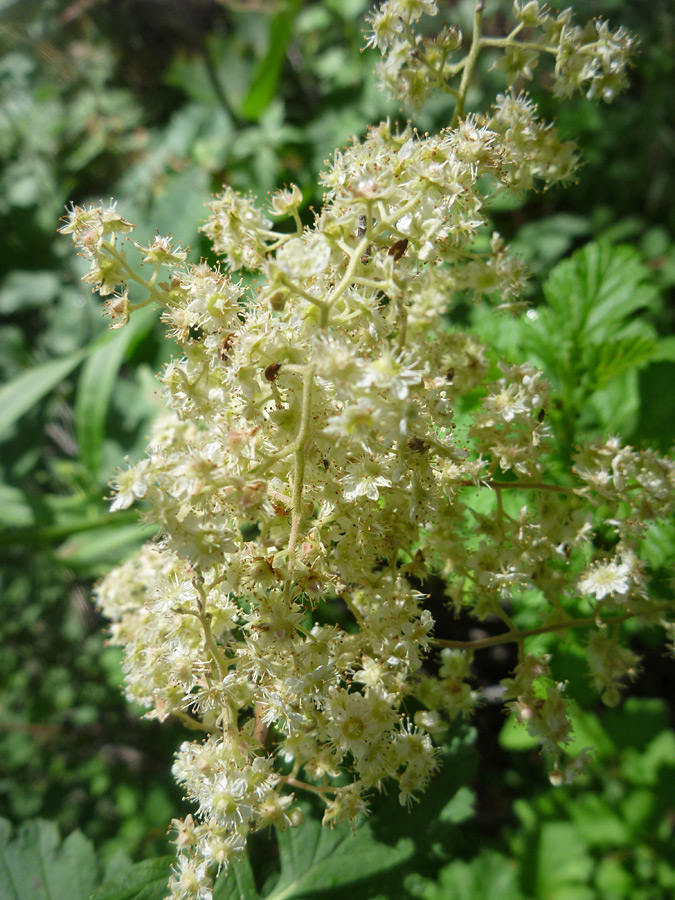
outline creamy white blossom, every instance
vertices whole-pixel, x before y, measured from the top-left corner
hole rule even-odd
[[[640,550],[645,527],[672,508],[675,468],[669,459],[610,440],[581,448],[572,471],[561,475],[545,413],[550,388],[531,365],[494,365],[492,351],[444,318],[456,293],[493,296],[501,307],[517,302],[524,283],[524,266],[489,227],[485,209],[494,194],[565,180],[575,164],[575,150],[539,119],[533,101],[515,89],[499,95],[491,113],[465,115],[463,85],[452,125],[434,136],[382,123],[333,157],[322,178],[326,198],[312,225],[303,227],[297,212],[302,198],[295,186],[271,198],[272,214],[289,217],[291,229],[276,230],[254,201],[227,187],[213,200],[204,230],[225,268],[186,264],[167,238],[139,250],[154,273],[145,285],[182,352],[160,376],[166,408],[154,424],[146,458],[114,477],[114,510],[142,499],[161,536],[103,579],[97,595],[114,643],[124,647],[127,696],[161,721],[173,714],[191,730],[176,757],[174,773],[195,806],[195,817],[176,824],[179,857],[171,882],[173,900],[209,900],[211,875],[242,852],[252,829],[292,823],[294,794],[304,784],[326,801],[326,823],[352,819],[366,808],[370,794],[392,780],[404,805],[423,790],[437,766],[436,741],[453,718],[469,715],[482,698],[471,680],[472,651],[490,645],[439,633],[426,597],[414,588],[433,576],[443,579],[450,605],[504,622],[504,639],[519,642],[519,665],[503,683],[504,699],[557,761],[571,738],[564,686],[553,680],[547,659],[529,654],[511,615],[523,603],[540,618],[542,631],[605,624],[578,618],[578,593],[621,607],[622,615],[662,617],[663,608],[650,600]],[[506,37],[502,65],[511,81],[532,73],[540,55],[555,49],[554,89],[606,95],[622,85],[630,38],[596,21],[592,36],[533,3],[516,3],[516,17],[542,33],[522,48]],[[458,28],[445,28],[434,38],[413,33],[420,15],[437,13],[434,0],[388,0],[373,14],[371,44],[387,53],[379,75],[412,107],[473,65]],[[91,264],[86,280],[119,300],[118,320],[135,311],[125,292],[130,273],[119,239],[133,228],[111,207],[72,208],[64,225]],[[636,661],[605,638],[589,643],[593,679],[608,703]],[[610,561],[600,550],[600,529],[609,529],[618,549]],[[234,280],[237,270],[258,273],[256,282]],[[423,662],[442,647],[437,673]],[[557,772],[563,780],[576,769],[573,761]]]

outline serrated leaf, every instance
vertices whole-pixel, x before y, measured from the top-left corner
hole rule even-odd
[[[78,831],[73,832],[65,841],[61,842],[56,824],[38,819],[21,825],[12,839],[10,823],[2,818],[0,822],[0,897],[4,900],[88,900],[96,884],[98,873],[98,868],[92,844]]]
[[[476,755],[473,746],[475,731],[462,727],[450,744],[446,746],[440,771],[417,804],[408,809],[399,803],[396,794],[381,801],[371,816],[362,820],[353,828],[348,825],[324,828],[317,816],[312,816],[309,806],[303,826],[280,833],[278,837],[282,870],[280,878],[264,900],[307,900],[317,892],[329,890],[336,900],[358,896],[395,895],[405,872],[438,868],[458,844],[460,832],[458,825],[472,814],[472,796],[464,787],[475,771]]]
[[[282,872],[279,880],[265,900],[306,900],[308,895],[318,891],[332,889],[357,882],[401,865],[414,855],[414,843],[411,838],[401,838],[394,846],[381,843],[374,836],[371,824],[366,819],[353,829],[349,824],[325,829],[318,820],[308,816],[301,827],[289,829],[279,833],[279,846]]]
[[[91,896],[91,900],[164,900],[167,894],[167,885],[170,875],[173,858],[167,856],[140,862],[121,872],[117,876],[101,885]]]
[[[592,380],[594,389],[600,389],[610,381],[627,371],[636,369],[644,365],[653,359],[656,343],[655,339],[640,335],[633,338],[629,337],[606,341],[596,346],[589,347],[589,351],[587,356],[589,373]]]
[[[636,250],[629,246],[616,246],[592,241],[555,267],[544,285],[544,293],[549,306],[566,332],[583,330],[587,336],[598,332],[600,337],[608,336],[631,316],[641,310],[654,306],[658,296],[654,286],[648,282],[651,276]]]

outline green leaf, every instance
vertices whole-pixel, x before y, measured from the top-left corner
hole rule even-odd
[[[58,558],[66,562],[68,566],[82,574],[89,574],[97,578],[104,567],[127,557],[152,535],[153,530],[135,523],[127,524],[123,521],[117,523],[113,513],[109,527],[97,528],[72,536],[59,547],[57,553]]]
[[[157,317],[155,307],[147,307],[135,313],[128,325],[121,329],[105,334],[106,339],[91,353],[86,361],[79,379],[75,409],[75,428],[83,463],[97,478],[101,477],[101,469],[106,418],[120,368],[131,347],[151,331]]]
[[[91,900],[164,900],[167,893],[167,884],[170,876],[173,857],[167,856],[140,862],[125,870],[99,887],[91,896]]]
[[[30,526],[34,521],[33,511],[26,495],[20,488],[0,483],[0,526],[21,527]]]
[[[594,378],[593,390],[597,390],[602,388],[610,381],[627,371],[637,369],[653,359],[657,343],[653,338],[643,335],[636,335],[632,337],[625,336],[619,339],[608,340],[596,345],[589,345],[587,356],[587,365]]]
[[[258,66],[249,90],[240,107],[240,114],[247,119],[257,120],[276,95],[280,77],[294,20],[300,8],[302,0],[287,0],[286,8],[271,18],[269,28],[268,50]]]
[[[311,893],[354,883],[398,866],[411,858],[414,852],[414,841],[410,838],[401,838],[394,846],[380,843],[374,835],[371,823],[362,820],[354,829],[348,824],[325,829],[317,818],[307,816],[302,826],[284,831],[278,834],[281,863],[281,876],[271,893],[267,895],[266,900],[304,900]]]
[[[651,523],[646,533],[643,548],[645,558],[650,566],[654,570],[670,566],[675,558],[675,520],[661,521]]]
[[[660,361],[653,363],[639,373],[639,386],[640,400],[639,421],[637,426],[640,437],[652,445],[657,444],[662,451],[667,452],[675,441],[675,417],[673,411],[672,389],[675,382],[675,362]],[[661,352],[663,341],[659,341],[655,353],[655,359],[662,359]]]
[[[98,868],[92,844],[78,831],[74,832],[61,843],[56,824],[41,820],[33,820],[22,825],[11,840],[11,824],[6,820],[0,818],[0,897],[4,900],[88,900],[98,878]]]
[[[544,293],[548,304],[567,331],[583,330],[586,335],[601,338],[608,336],[630,316],[646,308],[653,308],[658,298],[656,290],[650,282],[651,274],[641,261],[639,253],[632,247],[591,242],[555,267],[544,285]]]
[[[438,869],[461,842],[459,824],[473,815],[473,794],[465,788],[475,769],[476,756],[473,746],[475,732],[462,726],[445,749],[440,771],[419,802],[409,809],[401,806],[395,793],[378,804],[372,815],[361,820],[353,827],[346,825],[324,828],[318,815],[312,815],[310,805],[305,806],[305,821],[302,826],[278,834],[282,875],[264,900],[304,900],[320,891],[330,891],[335,900],[350,900],[353,896],[375,897],[380,895],[388,897],[398,893],[403,876],[408,872]]]
[[[234,862],[225,870],[221,874],[214,885],[213,900],[258,900],[259,896],[256,887],[252,868],[247,855]]]
[[[517,722],[516,717],[514,713],[510,713],[499,734],[499,745],[504,749],[510,751],[528,751],[533,749],[538,746],[538,739],[530,734],[525,726]]]
[[[661,698],[628,697],[620,707],[605,710],[604,726],[618,751],[628,747],[644,750],[650,742],[669,728],[669,711],[666,702]]]
[[[593,900],[594,892],[587,886],[594,865],[585,840],[572,823],[560,821],[543,823],[538,837],[536,859],[536,887],[535,896],[552,900]]]
[[[4,314],[23,313],[30,309],[44,307],[54,302],[61,288],[61,279],[57,273],[50,271],[40,271],[34,272],[16,271],[10,273],[4,281],[0,293],[0,313]]]
[[[494,851],[485,850],[469,862],[458,860],[452,862],[441,870],[437,883],[427,882],[419,893],[423,900],[484,900],[488,898],[496,900],[525,900],[518,886],[518,871],[512,860]]]
[[[67,356],[33,367],[0,388],[0,436],[4,437],[12,425],[72,372],[83,361],[87,351],[82,350]]]

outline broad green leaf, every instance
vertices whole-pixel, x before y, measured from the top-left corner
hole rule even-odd
[[[221,874],[214,885],[213,900],[259,900],[259,895],[255,885],[254,875],[247,855],[231,864]]]
[[[654,306],[658,296],[654,287],[650,282],[650,272],[643,264],[637,251],[631,247],[591,242],[554,268],[544,286],[544,293],[549,306],[556,313],[567,332],[581,329],[587,334],[602,338],[611,334],[616,326],[638,311]]]
[[[640,409],[639,372],[630,369],[623,372],[588,397],[579,412],[579,425],[597,431],[599,427],[603,433],[629,435],[633,433],[638,422]]]
[[[634,878],[630,870],[630,861],[607,856],[599,861],[594,879],[601,897],[629,898],[636,895]]]
[[[643,551],[645,558],[652,569],[657,569],[672,565],[672,561],[675,557],[675,521],[660,521],[652,523],[647,530],[643,546]]]
[[[113,878],[102,885],[93,893],[91,900],[164,900],[167,894],[167,884],[170,876],[173,857],[160,857],[160,858],[142,861],[123,871]]]
[[[307,816],[302,826],[284,831],[278,834],[281,864],[281,877],[265,900],[305,900],[308,894],[356,883],[371,876],[399,866],[411,858],[414,853],[414,841],[410,838],[402,838],[394,845],[380,843],[375,836],[371,825],[366,819],[353,829],[349,824],[326,829],[317,818]]]
[[[613,803],[595,793],[587,793],[569,803],[568,807],[571,818],[580,834],[589,847],[619,847],[630,845],[632,838],[630,831],[616,807]]]
[[[441,870],[437,882],[427,881],[417,893],[424,900],[491,900],[526,900],[518,886],[518,871],[512,859],[490,850],[482,852],[469,862],[458,860],[452,862]]]
[[[658,342],[653,354],[653,361],[666,362],[675,363],[675,335],[665,337],[661,337]]]
[[[622,705],[616,708],[607,709],[604,715],[604,726],[618,751],[629,746],[640,750],[645,749],[650,742],[669,727],[669,711],[666,703],[662,698],[628,697]]]
[[[568,709],[572,726],[572,739],[565,749],[572,755],[582,752],[586,748],[592,748],[598,760],[604,760],[614,755],[615,749],[612,738],[605,728],[600,718],[592,712],[580,709],[575,702],[569,701]]]
[[[14,423],[69,375],[84,359],[87,351],[82,350],[68,356],[50,361],[33,367],[0,388],[0,437],[4,437]]]
[[[106,335],[107,339],[88,356],[79,379],[75,407],[75,427],[82,461],[89,471],[97,477],[101,477],[101,468],[106,418],[119,370],[130,348],[151,330],[157,318],[156,309],[151,306],[138,311],[124,328],[110,332]]]
[[[0,818],[0,897],[4,900],[88,900],[97,882],[98,868],[93,847],[89,841],[78,831],[73,832],[65,841],[61,842],[56,824],[41,820],[33,820],[22,825],[11,838],[11,823]]]
[[[258,66],[249,90],[240,107],[240,114],[248,119],[257,120],[276,95],[280,76],[286,54],[286,50],[292,31],[293,23],[303,0],[286,0],[286,5],[284,9],[271,18],[269,28],[268,49]]]
[[[623,337],[619,339],[608,340],[596,345],[588,345],[587,366],[592,379],[592,387],[594,391],[600,389],[613,379],[629,370],[635,370],[653,359],[657,343],[652,337],[640,335],[633,337]]]
[[[89,510],[82,510],[81,516],[68,516],[52,523],[4,530],[0,530],[0,546],[46,544],[68,540],[74,535],[92,532],[98,529],[109,529],[114,521],[116,530],[126,525],[138,526],[138,514],[136,510],[126,510],[117,512],[114,517],[109,513],[91,515]]]
[[[621,775],[630,783],[635,785],[655,787],[665,791],[667,786],[672,797],[675,786],[675,733],[669,729],[660,733],[644,748],[628,747],[622,755],[621,764]]]
[[[535,897],[553,900],[594,900],[595,894],[587,885],[594,865],[587,843],[572,823],[561,821],[543,823],[538,837],[536,853]]]
[[[465,787],[475,771],[476,755],[472,745],[476,735],[471,729],[461,728],[444,752],[439,773],[418,802],[409,809],[400,804],[395,793],[379,804],[370,817],[364,818],[353,828],[348,825],[325,828],[307,805],[305,823],[301,826],[278,834],[282,875],[264,900],[304,900],[320,891],[331,891],[337,900],[353,896],[386,896],[396,891],[403,876],[409,872],[434,869],[448,859],[460,842],[460,823],[473,815],[473,794]]]

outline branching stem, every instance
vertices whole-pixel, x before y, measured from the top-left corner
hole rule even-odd
[[[477,650],[517,641],[519,642],[530,636],[555,632],[567,629],[619,624],[632,617],[632,612],[605,619],[600,619],[595,616],[579,619],[570,619],[563,622],[540,626],[535,628],[516,631],[511,631],[474,641],[460,641],[441,639],[434,639],[434,643],[439,647],[469,650]]]

